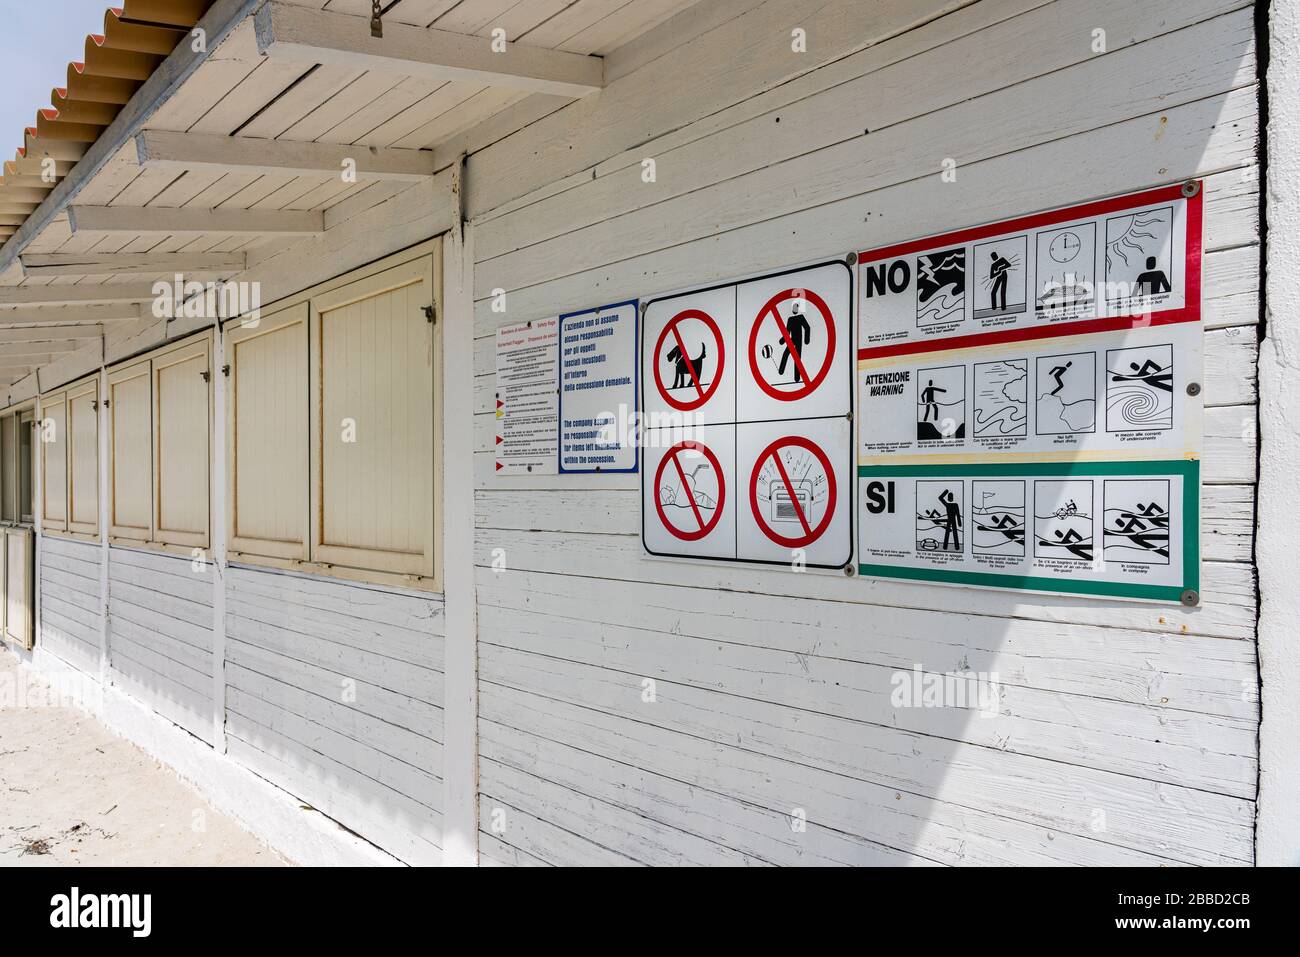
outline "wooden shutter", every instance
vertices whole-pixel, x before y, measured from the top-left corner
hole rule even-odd
[[[434,577],[434,407],[435,329],[425,311],[435,303],[435,257],[417,260],[315,297],[312,301],[312,353],[313,357],[311,555],[315,562],[428,578]]]
[[[111,536],[132,541],[148,541],[152,533],[152,409],[150,363],[145,361],[109,372],[108,378],[110,473],[109,531]]]
[[[35,412],[30,409],[21,413],[18,418],[18,473],[17,483],[19,499],[18,503],[19,521],[31,525],[34,521],[34,507],[33,502],[35,457],[33,453]]]
[[[5,563],[6,595],[5,637],[28,649],[32,648],[34,636],[33,619],[34,592],[33,579],[33,532],[28,529],[10,528],[5,530],[6,559]]]
[[[0,417],[0,520],[7,522],[18,522],[18,501],[17,480],[18,444],[17,439],[18,417],[15,413]]]
[[[210,373],[209,366],[210,336],[206,336],[153,357],[155,487],[154,492],[154,540],[160,543],[204,548],[208,546],[209,514]]]
[[[227,415],[229,550],[233,553],[304,561],[308,559],[309,475],[308,422],[308,305],[303,303],[276,314],[264,315],[255,326],[232,327],[226,337],[226,355],[230,368],[227,386]]]
[[[68,528],[68,485],[67,392],[59,392],[41,398],[41,418],[38,431],[40,464],[42,469],[42,530],[66,532]]]
[[[68,528],[71,532],[90,535],[98,535],[98,454],[99,448],[98,377],[68,388],[67,396],[69,467],[68,476],[69,494]]]

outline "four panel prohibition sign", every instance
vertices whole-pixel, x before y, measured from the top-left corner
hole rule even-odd
[[[788,564],[795,560],[811,567],[841,568],[852,555],[852,331],[852,271],[838,261],[649,300],[642,323],[641,378],[655,387],[643,389],[642,432],[646,445],[642,484],[642,536],[645,550],[658,556]]]

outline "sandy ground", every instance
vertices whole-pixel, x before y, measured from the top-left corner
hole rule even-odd
[[[284,863],[276,854],[214,808],[170,770],[81,711],[57,704],[57,697],[6,649],[0,651],[0,866],[278,866]]]

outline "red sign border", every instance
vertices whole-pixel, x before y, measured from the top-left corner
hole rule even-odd
[[[834,363],[837,338],[833,313],[820,295],[805,287],[792,287],[772,296],[760,310],[751,327],[747,353],[749,365],[754,381],[764,393],[776,400],[794,402],[812,395],[827,378]],[[807,388],[797,392],[781,392],[768,383],[759,373],[755,351],[759,329],[769,310],[775,311],[779,301],[794,298],[797,290],[803,293],[802,298],[812,302],[824,316],[827,327],[827,349],[825,361],[820,371],[813,379],[804,381]],[[853,310],[850,302],[850,315]]]
[[[704,443],[694,440],[682,440],[666,451],[656,470],[652,491],[656,511],[661,523],[670,534],[682,541],[693,542],[706,538],[717,526],[720,522],[726,502],[726,478],[720,462],[714,452]],[[707,527],[702,526],[698,532],[685,533],[668,520],[658,494],[661,478],[669,458],[675,458],[677,452],[684,449],[695,449],[703,453],[718,475],[719,496],[714,517]]]
[[[1181,308],[1148,313],[1134,313],[1025,328],[1008,328],[982,333],[920,341],[904,341],[858,348],[858,360],[961,349],[1013,342],[1018,343],[1043,339],[1179,323],[1200,321],[1203,238],[1203,181],[1196,180],[1197,190],[1194,196],[1185,196],[1182,184],[1133,193],[930,236],[860,252],[857,261],[858,270],[865,264],[912,254],[938,246],[964,244],[1008,233],[1025,231],[1171,200],[1185,200],[1187,205],[1187,231],[1185,247],[1186,301]]]
[[[833,466],[827,453],[812,440],[802,436],[791,436],[780,437],[771,443],[756,457],[749,484],[749,497],[753,516],[758,527],[768,539],[781,546],[794,549],[807,547],[817,542],[831,525],[838,502],[838,490]],[[760,514],[757,497],[757,480],[763,464],[769,456],[775,456],[778,449],[793,445],[810,452],[815,456],[826,472],[828,480],[828,504],[822,519],[810,535],[795,537],[781,536],[768,526]]]
[[[661,397],[674,409],[685,412],[697,410],[707,403],[717,391],[724,377],[726,359],[725,342],[717,322],[712,316],[700,309],[688,308],[676,313],[664,326],[650,354],[655,383]],[[671,397],[663,384],[658,362],[659,351],[668,333],[683,318],[696,318],[704,322],[712,332],[718,345],[717,369],[711,387],[699,396],[698,400],[691,403],[681,403]]]

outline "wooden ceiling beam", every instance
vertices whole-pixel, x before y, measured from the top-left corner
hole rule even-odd
[[[126,321],[141,318],[141,306],[131,303],[117,303],[104,305],[79,305],[69,308],[63,308],[35,305],[0,309],[0,326],[19,324],[31,324]]]
[[[324,232],[324,216],[321,211],[208,209],[190,208],[73,206],[68,209],[71,232],[102,232],[113,233],[183,235],[226,234],[245,236],[303,236],[318,235]]]
[[[8,346],[2,344],[17,343],[54,343],[75,348],[83,346],[90,340],[101,338],[105,327],[99,325],[35,328],[0,328],[0,349],[8,350]]]
[[[388,181],[411,182],[429,178],[434,174],[434,154],[430,151],[287,141],[155,131],[144,131],[136,137],[138,162],[142,168],[180,171],[207,170],[243,174],[311,176],[337,176],[351,170],[359,181]]]
[[[177,273],[188,276],[221,275],[243,272],[246,267],[246,256],[242,253],[200,253],[88,254],[24,254],[20,258],[24,273],[27,277],[99,276]]]
[[[452,81],[578,98],[597,92],[604,86],[604,60],[596,57],[509,42],[502,53],[493,51],[491,38],[465,35],[393,22],[384,24],[383,38],[371,37],[366,19],[273,0],[255,14],[254,27],[258,51],[269,58],[313,64],[323,64],[437,81]]]
[[[126,284],[30,285],[0,287],[0,321],[4,316],[4,307],[28,305],[72,305],[88,303],[140,303],[152,301],[156,296],[151,283],[131,283]]]

